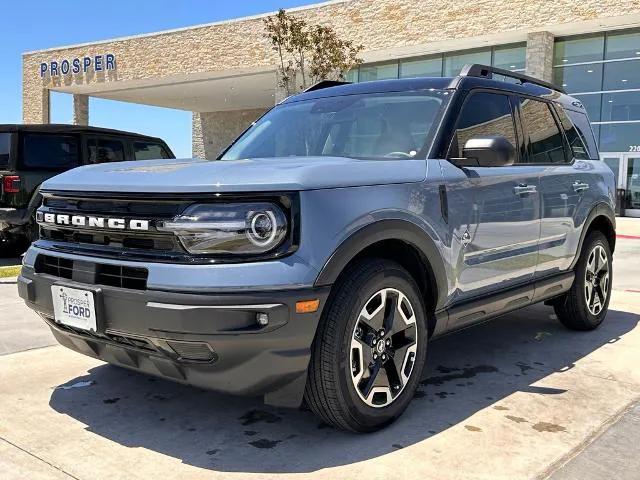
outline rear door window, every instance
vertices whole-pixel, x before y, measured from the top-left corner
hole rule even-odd
[[[543,164],[548,164],[567,163],[567,158],[565,154],[563,137],[550,108],[548,103],[528,98],[521,98],[521,110],[524,124],[529,136],[529,154],[528,163]]]
[[[166,159],[170,158],[166,150],[161,144],[148,142],[137,141],[133,143],[134,155],[134,160]]]
[[[7,169],[9,165],[10,154],[11,148],[11,143],[12,135],[9,133],[0,133],[0,170]]]
[[[120,140],[108,138],[92,138],[87,141],[88,157],[88,163],[92,164],[99,163],[121,162],[125,160],[125,149],[124,142]]]
[[[22,134],[22,167],[25,169],[42,170],[59,171],[70,169],[79,165],[79,143],[77,137],[69,135],[41,134],[28,133]]]

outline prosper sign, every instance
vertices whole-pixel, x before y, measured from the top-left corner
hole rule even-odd
[[[70,59],[64,59],[60,61],[54,60],[40,63],[40,74],[43,79],[48,74],[53,77],[57,76],[73,74],[85,73],[92,68],[96,72],[112,70],[116,70],[116,58],[114,54],[106,54],[102,55],[87,56]]]

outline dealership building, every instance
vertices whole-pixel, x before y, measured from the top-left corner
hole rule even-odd
[[[552,81],[581,100],[589,112],[603,160],[614,170],[619,188],[627,189],[626,204],[628,214],[640,216],[640,3],[636,0],[473,0],[444,2],[435,0],[335,0],[289,11],[312,23],[332,26],[340,36],[363,45],[364,64],[348,74],[349,80],[359,82],[400,77],[456,75],[465,63],[483,63]],[[73,95],[73,122],[82,125],[89,124],[89,96],[191,111],[193,156],[213,158],[246,126],[283,97],[276,75],[277,58],[264,35],[263,15],[155,33],[24,53],[23,58],[23,119],[25,123],[49,123],[51,90]]]

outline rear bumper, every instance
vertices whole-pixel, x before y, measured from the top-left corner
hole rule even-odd
[[[37,311],[46,321],[59,343],[75,351],[118,365],[183,383],[226,393],[249,396],[264,396],[266,403],[282,406],[298,406],[302,400],[311,347],[322,309],[329,294],[329,287],[256,292],[218,293],[176,293],[152,290],[140,291],[85,284],[38,273],[26,265],[18,279],[19,293],[29,307]],[[72,329],[54,321],[51,288],[54,284],[95,291],[99,333],[90,333]],[[320,298],[320,307],[316,313],[295,314],[296,301]],[[261,328],[256,321],[257,312],[269,314],[269,324]]]

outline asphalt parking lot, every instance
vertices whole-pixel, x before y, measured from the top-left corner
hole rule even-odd
[[[604,478],[636,478],[640,450],[637,403],[640,398],[640,371],[634,367],[640,360],[640,285],[637,274],[640,239],[620,238],[615,259],[614,294],[607,321],[594,333],[569,332],[558,324],[550,307],[534,306],[431,343],[428,368],[414,401],[400,421],[383,431],[366,436],[337,432],[318,421],[310,412],[264,407],[259,400],[230,397],[167,382],[107,365],[57,346],[44,326],[17,298],[14,279],[0,279],[0,478],[137,478],[164,477],[169,473],[180,478],[279,478],[287,474],[306,474],[314,478],[432,478],[445,479]],[[607,466],[609,477],[593,476],[601,473],[591,462]]]

